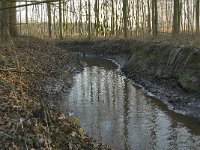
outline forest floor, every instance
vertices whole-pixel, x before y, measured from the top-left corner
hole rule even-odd
[[[67,110],[58,109],[56,105],[59,98],[63,90],[67,90],[66,87],[69,89],[72,83],[71,81],[74,74],[81,69],[81,65],[76,61],[76,57],[68,51],[57,47],[51,42],[32,37],[20,37],[8,40],[6,43],[0,43],[0,149],[71,149],[110,149],[109,147],[88,136],[78,124],[78,119],[72,119],[63,112]]]

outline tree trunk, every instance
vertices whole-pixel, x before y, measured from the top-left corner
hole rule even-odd
[[[104,37],[107,37],[108,33],[108,0],[104,0],[103,5],[103,9],[104,17],[103,21],[104,33]]]
[[[60,29],[59,35],[60,39],[63,39],[62,30],[62,13],[61,0],[59,0],[59,31]]]
[[[79,35],[82,36],[82,0],[80,0],[79,9],[80,12],[79,17]]]
[[[182,6],[182,0],[179,0],[179,4],[178,13],[178,34],[180,31],[181,20]]]
[[[28,6],[27,6],[26,6],[25,10],[25,14],[26,22],[26,34],[29,35],[29,28],[28,15]],[[27,1],[27,0],[26,1],[26,5],[27,5]]]
[[[116,18],[115,23],[115,34],[117,37],[118,33],[118,22],[117,24],[118,20],[118,0],[115,0],[115,8],[116,6],[115,11],[115,20]]]
[[[153,37],[156,37],[158,33],[158,21],[157,6],[157,0],[152,0],[152,23]]]
[[[1,24],[2,20],[1,19],[2,15],[2,11],[0,11],[0,38],[1,36],[2,22]],[[2,3],[1,5],[2,2],[0,0],[0,10],[2,7]]]
[[[124,37],[127,38],[127,0],[123,0],[123,17],[124,21],[123,19],[124,23]]]
[[[17,36],[18,32],[17,31],[17,23],[16,12],[16,8],[11,8],[13,9],[9,9],[9,23],[10,25],[9,26],[10,30],[9,28],[10,34],[12,37]],[[11,2],[10,1],[10,6],[13,7],[17,6],[16,5],[16,1],[15,0]]]
[[[148,13],[147,24],[148,28],[147,32],[150,33],[151,33],[151,18],[150,5],[150,1],[149,0],[147,1]]]
[[[50,39],[52,36],[52,22],[51,9],[51,5],[49,1],[49,0],[48,1],[47,5],[47,9],[48,13],[47,11],[48,15],[48,32]]]
[[[88,39],[92,38],[91,37],[91,7],[90,0],[88,0]]]
[[[179,10],[180,12],[179,7],[179,0],[174,0],[174,7],[173,22],[173,30],[172,28],[173,35],[175,35],[179,33],[179,22],[180,24],[179,18],[180,20],[179,14]]]
[[[99,32],[100,23],[99,18],[99,0],[95,0],[94,13],[95,11],[95,25],[96,35],[98,38]]]
[[[5,41],[9,38],[9,10],[7,9],[1,11],[0,21],[1,25],[0,24],[1,28],[1,36],[2,40],[6,40]],[[7,1],[1,1],[1,8],[5,8],[9,6],[9,2]]]
[[[115,20],[114,7],[114,0],[111,0],[111,8],[112,6],[111,10],[112,8],[111,12],[112,10],[111,17],[111,33],[113,37],[114,35],[115,26],[114,28],[115,25]]]
[[[199,0],[197,0],[196,3],[196,32],[198,35],[199,31]]]
[[[135,33],[136,31],[136,36],[138,36],[139,32],[139,25],[140,19],[139,15],[140,17],[139,8],[140,10],[139,6],[140,0],[137,0],[136,5],[136,19],[135,24],[136,22],[136,28]]]

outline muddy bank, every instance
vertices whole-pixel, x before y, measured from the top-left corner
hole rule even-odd
[[[167,42],[155,41],[133,40],[94,40],[92,41],[86,40],[84,41],[66,41],[58,42],[57,45],[70,50],[77,53],[78,57],[90,55],[94,55],[108,58],[118,63],[123,73],[136,84],[142,87],[147,92],[151,95],[159,99],[164,103],[172,110],[178,113],[195,118],[200,120],[200,62],[199,64],[200,56],[200,46],[192,46],[178,45],[171,43]]]

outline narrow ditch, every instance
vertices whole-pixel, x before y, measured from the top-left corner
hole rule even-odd
[[[81,127],[90,135],[105,143],[106,143],[115,149],[198,149],[200,145],[200,134],[199,123],[193,119],[177,114],[170,110],[161,102],[149,96],[140,88],[134,86],[131,81],[127,79],[124,75],[119,73],[118,66],[111,61],[98,57],[86,57],[81,59],[85,64],[83,71],[77,74],[74,78],[74,83],[70,91],[68,105],[69,114],[73,117],[75,116],[79,119]]]

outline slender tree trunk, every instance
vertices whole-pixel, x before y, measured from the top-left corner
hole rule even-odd
[[[63,0],[62,7],[63,7],[62,12],[62,23],[63,27],[62,25],[63,31],[63,36],[66,37],[66,29],[65,31],[66,27],[65,29],[66,26],[66,22],[65,17],[66,19],[65,15],[66,17],[66,2]]]
[[[60,39],[63,39],[62,28],[62,11],[61,0],[59,0],[59,31],[60,29],[59,35]]]
[[[123,0],[118,0],[118,21],[119,19],[118,24],[118,34],[120,37],[122,33],[123,21],[123,15],[122,17],[123,11],[122,12],[123,7],[122,4]]]
[[[2,18],[1,20],[2,16],[2,11],[0,11],[0,38],[1,36],[2,30],[1,32],[2,28]],[[0,10],[2,7],[2,2],[0,0]]]
[[[42,25],[43,21],[43,16],[44,10],[43,12],[44,8],[43,10],[43,4],[41,4],[40,9],[41,10],[37,12],[40,14],[40,36],[42,37],[44,34],[44,30]]]
[[[115,7],[116,11],[115,9],[115,17],[116,15],[115,19],[116,17],[115,24],[115,30],[116,34],[115,34],[117,37],[118,33],[118,0],[115,0],[115,5],[116,9]]]
[[[169,10],[168,6],[169,8],[168,4],[168,0],[165,0],[166,9],[165,9],[166,23],[166,32],[170,31],[169,30],[169,13],[168,10]]]
[[[7,10],[4,10],[1,12],[1,16],[0,20],[1,22],[0,21],[1,25],[1,37],[3,41],[6,41],[8,39],[9,35],[9,10],[5,9]],[[9,6],[9,2],[7,1],[1,1],[1,4],[2,8],[5,8]]]
[[[146,9],[144,7],[144,1],[141,2],[141,6],[142,18],[141,25],[142,29],[141,27],[142,31],[142,35],[144,36],[145,28],[146,28],[145,23],[146,23],[145,19],[146,15]]]
[[[127,24],[127,0],[123,0],[123,17],[124,21],[123,19],[124,23],[124,37],[127,38],[127,27],[128,29]]]
[[[139,6],[140,0],[137,0],[136,5],[136,22],[135,20],[136,24],[136,36],[138,36],[139,32],[139,24],[140,20],[139,17],[140,13],[139,15],[139,8],[140,10]]]
[[[28,6],[27,6],[26,6],[25,10],[25,14],[26,22],[26,34],[29,35],[29,25],[28,22],[29,24],[28,19]],[[26,1],[26,5],[27,5],[27,1],[27,0]]]
[[[104,14],[104,18],[103,22],[104,26],[104,36],[107,37],[108,33],[108,0],[105,0],[104,3],[103,7],[104,9],[103,8]]]
[[[188,20],[187,25],[187,32],[189,35],[190,29],[190,9],[189,0],[186,1],[187,5],[187,22]]]
[[[75,18],[75,12],[74,14],[75,10],[74,1],[72,1],[72,36],[76,35],[75,34],[75,25],[76,27]]]
[[[21,25],[22,21],[22,19],[21,15],[22,17],[21,12],[20,10],[20,14],[19,18],[20,16],[19,21],[19,31],[21,36],[22,34],[22,23]]]
[[[132,15],[131,13],[132,17],[131,22],[132,22],[131,27],[132,25],[131,36],[134,34],[134,28],[133,28],[135,20],[135,11],[134,13],[135,9],[135,4],[134,0],[132,0],[132,8],[131,6],[132,10]]]
[[[95,11],[95,25],[96,35],[98,38],[99,32],[100,23],[99,16],[99,0],[95,0],[94,13]]]
[[[199,0],[196,0],[196,32],[198,35],[199,31],[199,17],[200,13],[199,15],[199,9],[200,5],[199,4]]]
[[[114,36],[115,24],[115,20],[114,7],[114,0],[111,0],[111,12],[112,10],[111,15],[111,32],[112,36]]]
[[[79,6],[80,8],[79,9],[80,13],[79,18],[79,35],[82,36],[82,0],[78,1],[80,2]]]
[[[48,13],[47,11],[48,15],[48,32],[50,39],[52,36],[52,22],[51,9],[51,5],[49,1],[49,0],[48,1],[47,5],[47,9]]]
[[[90,0],[88,0],[88,39],[92,38],[91,37],[91,7]]]
[[[173,35],[175,35],[179,33],[179,22],[180,24],[179,18],[180,20],[179,14],[179,10],[180,12],[179,7],[179,0],[174,0],[174,7],[173,22],[173,28],[172,32],[173,30]]]
[[[152,23],[153,37],[156,37],[158,33],[158,21],[157,6],[157,0],[152,0]]]
[[[130,35],[130,31],[132,27],[131,24],[131,2],[128,0],[127,3],[127,25],[128,28],[127,31],[128,29],[127,33],[129,37]]]
[[[88,32],[88,2],[85,0],[85,14],[86,18],[84,32],[85,32],[85,36],[87,36]]]
[[[150,1],[148,0],[147,1],[148,12],[147,25],[148,27],[147,32],[150,33],[151,33],[151,18],[150,5]]]
[[[182,6],[182,0],[179,0],[178,14],[178,34],[180,31],[181,20]]]
[[[11,8],[13,9],[9,9],[9,22],[10,26],[9,24],[10,31],[9,29],[10,32],[10,35],[13,36],[17,36],[18,32],[17,31],[17,23],[16,12],[16,8]],[[17,6],[16,5],[16,0],[12,0],[14,1],[10,2],[10,6],[13,7]]]
[[[57,36],[57,34],[56,31],[57,33],[56,29],[57,31],[56,27],[57,29],[56,22],[56,13],[55,4],[54,6],[53,9],[54,7],[53,12],[53,27],[54,35]]]
[[[65,18],[65,30],[68,36],[68,26],[69,18],[67,17],[69,17],[68,13],[69,7],[67,3],[66,6],[66,16],[64,16]]]

